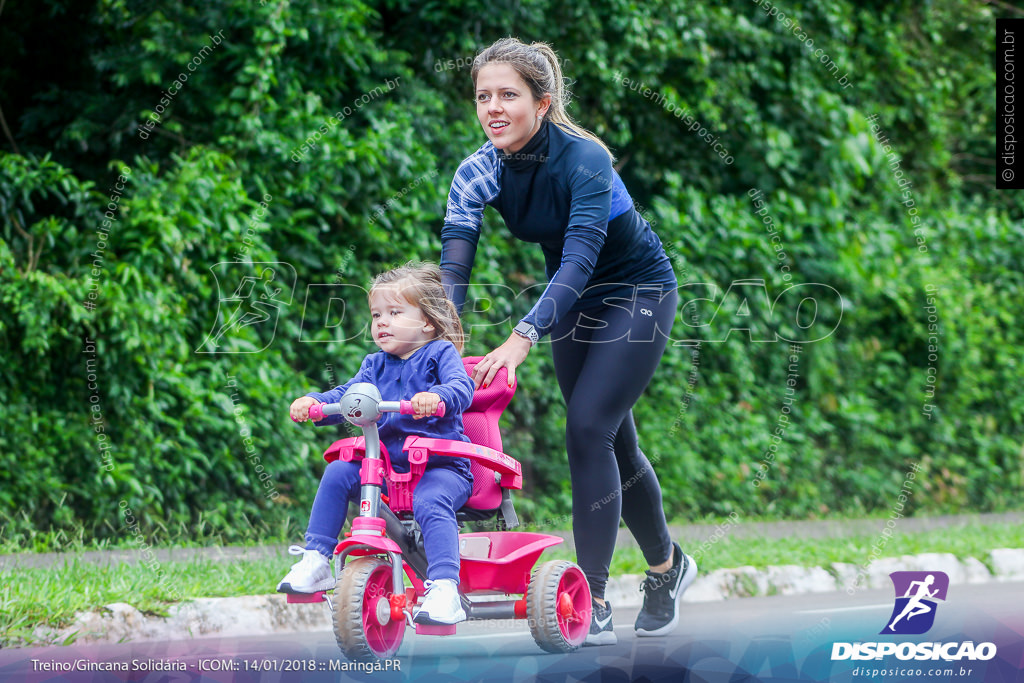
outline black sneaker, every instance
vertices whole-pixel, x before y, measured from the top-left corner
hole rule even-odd
[[[610,602],[602,607],[596,601],[592,601],[592,619],[589,633],[585,640],[585,645],[614,645],[617,641],[617,637],[613,630],[612,621],[612,612]]]
[[[638,636],[660,636],[669,633],[675,628],[679,621],[678,606],[679,598],[696,578],[697,568],[695,560],[683,553],[679,544],[673,542],[673,566],[668,572],[660,573],[646,571],[647,577],[641,585],[640,590],[645,592],[644,604],[635,622],[635,630]]]

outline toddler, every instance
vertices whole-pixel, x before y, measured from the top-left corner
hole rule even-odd
[[[408,457],[401,448],[408,435],[466,441],[461,413],[472,403],[474,385],[460,358],[464,336],[456,310],[444,294],[437,266],[411,263],[375,277],[369,293],[372,337],[380,350],[365,357],[358,373],[345,384],[323,393],[312,392],[293,401],[289,411],[295,421],[309,420],[309,408],[318,403],[337,403],[352,384],[365,381],[376,385],[384,400],[411,400],[415,415],[386,414],[378,424],[380,439],[396,471],[408,471]],[[414,618],[418,623],[453,624],[467,619],[458,597],[459,569],[458,528],[454,512],[464,505],[472,491],[472,476],[468,459],[432,456],[414,492],[413,514],[422,531],[428,564],[425,600]],[[290,553],[303,556],[277,586],[279,593],[310,593],[334,588],[329,562],[346,519],[348,501],[360,499],[360,463],[337,460],[327,465],[315,497],[305,538],[307,547],[291,546]],[[318,425],[336,424],[344,420],[339,416],[327,416]],[[440,401],[446,405],[444,418],[432,417]]]

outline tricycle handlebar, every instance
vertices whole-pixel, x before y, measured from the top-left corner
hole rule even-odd
[[[309,415],[311,419],[318,421],[329,415],[343,415],[343,405],[340,403],[319,403],[309,407]],[[411,415],[416,413],[410,400],[403,400],[401,401],[380,401],[377,405],[379,413],[390,412],[396,412],[406,415]],[[434,414],[435,417],[444,417],[445,413],[445,404],[441,400]]]
[[[399,403],[399,409],[397,412],[404,415],[411,415],[415,413],[411,400],[403,400],[398,402],[382,402],[382,405],[385,404]],[[433,415],[435,417],[444,417],[446,408],[444,402],[440,401]],[[387,408],[382,408],[382,411],[387,411]]]

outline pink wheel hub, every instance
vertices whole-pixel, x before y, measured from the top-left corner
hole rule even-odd
[[[366,584],[366,595],[374,597],[364,601],[362,619],[367,645],[378,656],[387,656],[394,652],[401,642],[405,625],[404,620],[391,620],[391,593],[392,574],[390,567],[382,565],[375,570]]]
[[[374,608],[376,621],[380,625],[387,625],[391,620],[391,608],[390,603],[383,598],[374,598],[375,605]]]
[[[591,612],[589,585],[582,571],[574,567],[566,571],[559,582],[557,604],[557,618],[559,629],[566,640],[571,643],[582,643],[589,631]]]

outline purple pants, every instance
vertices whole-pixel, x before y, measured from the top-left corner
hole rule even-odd
[[[472,491],[472,485],[461,473],[445,466],[435,466],[425,470],[415,490],[413,504],[413,515],[422,530],[428,565],[427,578],[431,580],[450,579],[459,584],[459,567],[458,528],[454,512],[465,504]],[[360,494],[360,463],[337,460],[328,464],[320,483],[311,511],[309,524],[305,536],[307,549],[314,549],[328,558],[332,556],[347,517],[348,503],[352,501],[358,503]]]

